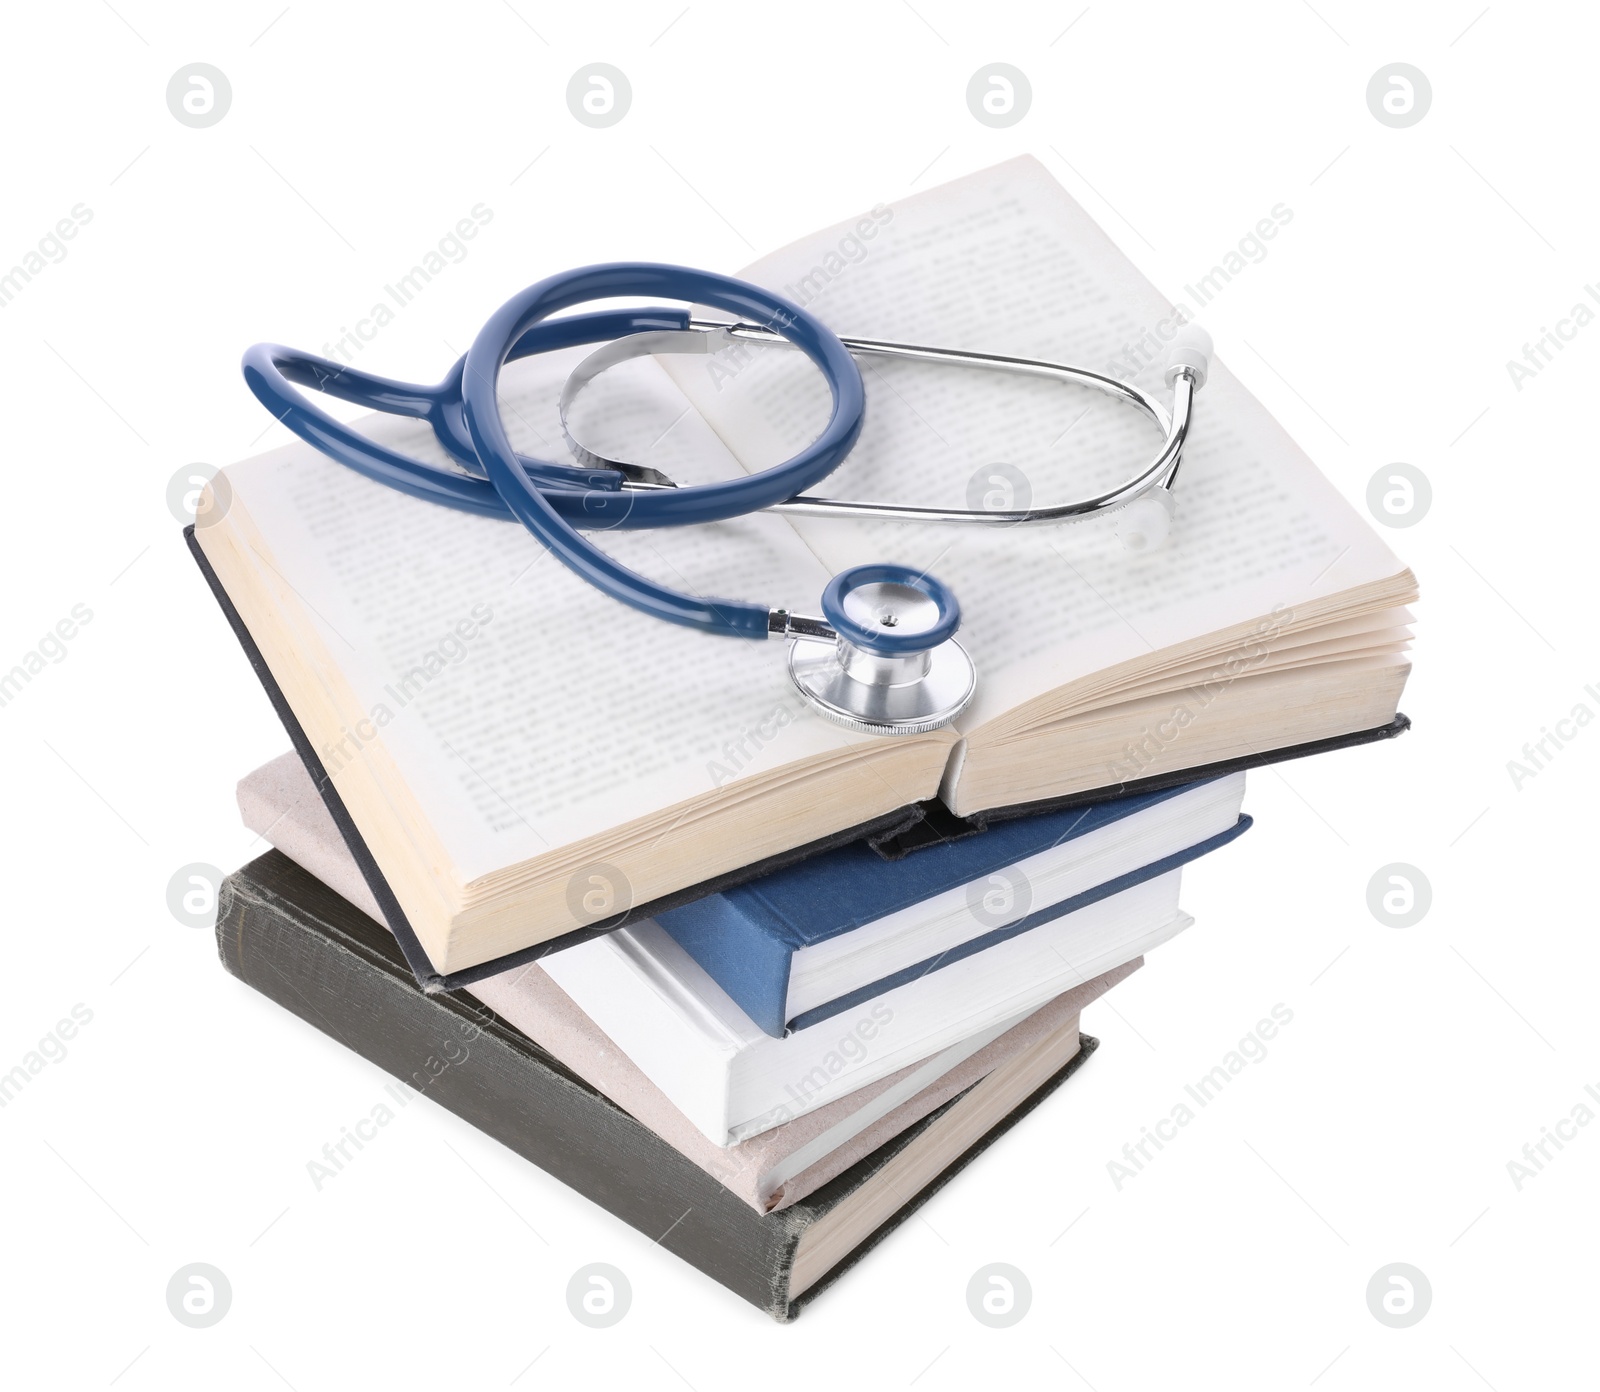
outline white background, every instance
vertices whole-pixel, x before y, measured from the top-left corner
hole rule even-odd
[[[1594,634],[1592,385],[1600,327],[1587,329],[1519,392],[1505,364],[1581,299],[1596,263],[1594,11],[1578,4],[1066,4],[567,4],[167,5],[79,0],[7,10],[1,270],[82,202],[93,221],[0,312],[7,502],[0,520],[0,668],[10,669],[77,603],[94,619],[0,715],[10,988],[0,1009],[0,1072],[16,1063],[78,1002],[94,1019],[0,1114],[6,1381],[90,1387],[607,1386],[997,1386],[1568,1387],[1591,1366],[1600,1126],[1587,1126],[1518,1192],[1506,1165],[1598,1085],[1592,787],[1600,738],[1592,725],[1518,791],[1505,765],[1600,681]],[[1187,873],[1186,904],[1200,922],[1085,1019],[1105,1046],[1079,1076],[786,1329],[424,1099],[318,1193],[305,1164],[382,1097],[383,1074],[223,974],[209,934],[174,922],[164,891],[185,862],[233,867],[261,850],[238,825],[232,784],[287,743],[183,548],[164,490],[180,465],[228,461],[279,442],[237,374],[241,348],[263,337],[320,349],[480,201],[494,221],[362,357],[363,367],[431,381],[506,294],[549,271],[604,258],[677,260],[723,269],[847,215],[1019,152],[1034,152],[1173,298],[1281,201],[1293,222],[1206,310],[1220,352],[1359,506],[1375,470],[1405,460],[1432,480],[1432,511],[1392,539],[1424,589],[1407,738],[1252,776],[1253,833]],[[1279,1001],[1295,1012],[1268,1052],[1119,1192],[1106,1166]],[[634,1304],[615,1328],[585,1329],[566,1310],[567,1278],[595,1260],[626,1271]],[[580,126],[563,97],[571,73],[600,60],[629,75],[633,108],[609,130]],[[187,1329],[167,1312],[168,1277],[195,1260],[227,1273],[233,1306],[212,1329]],[[989,130],[966,109],[967,80],[991,60],[1027,73],[1034,103],[1020,124]],[[1028,1275],[1033,1308],[1011,1329],[983,1328],[966,1309],[969,1276],[998,1260]],[[197,60],[227,73],[233,105],[209,130],[180,125],[164,103],[171,74]],[[1395,60],[1428,74],[1432,109],[1407,130],[1380,125],[1365,103],[1369,77]],[[1393,930],[1368,913],[1367,881],[1391,861],[1420,867],[1434,892],[1422,923]],[[1367,1280],[1391,1261],[1420,1267],[1433,1287],[1428,1316],[1398,1331],[1368,1313]]]

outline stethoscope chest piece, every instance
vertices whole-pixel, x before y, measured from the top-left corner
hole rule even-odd
[[[976,690],[976,670],[971,658],[953,636],[961,616],[953,595],[936,579],[901,566],[866,564],[836,575],[824,592],[821,606],[836,637],[796,636],[787,654],[790,676],[806,701],[827,719],[863,734],[901,736],[925,733],[948,725],[968,706]]]

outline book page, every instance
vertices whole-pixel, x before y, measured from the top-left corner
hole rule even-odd
[[[783,644],[716,637],[646,617],[596,591],[554,559],[522,526],[422,502],[365,478],[298,442],[227,469],[230,485],[263,539],[266,564],[292,588],[362,707],[340,740],[319,751],[332,775],[376,739],[393,759],[465,881],[805,757],[871,741],[827,723],[804,708],[786,675]],[[761,515],[700,527],[589,533],[600,547],[637,570],[694,593],[811,607],[827,573],[780,518]],[[735,476],[740,468],[654,363],[646,359],[597,384],[591,430],[601,444],[665,469],[682,482]],[[569,463],[556,412],[560,386],[582,349],[510,364],[501,387],[512,442],[526,454]],[[360,427],[376,439],[438,464],[447,460],[424,424],[370,416]]]
[[[1023,703],[1111,665],[1401,571],[1401,563],[1222,363],[1213,360],[1177,483],[1178,514],[1167,547],[1141,556],[1124,551],[1111,535],[1111,519],[1032,528],[793,520],[830,572],[865,561],[894,561],[927,570],[953,586],[963,606],[962,640],[980,666],[979,695],[959,726],[965,733]],[[1168,404],[1163,374],[1168,343],[1183,319],[1037,161],[1023,157],[873,212],[760,260],[741,274],[796,300],[842,334],[1062,361],[1134,382]],[[936,506],[1042,506],[1100,493],[1139,472],[1156,454],[1162,434],[1144,413],[1091,389],[977,370],[863,358],[869,420],[853,455],[812,494]],[[755,347],[720,358],[666,360],[667,369],[748,469],[767,467],[801,448],[826,418],[827,396],[819,374],[797,351]]]

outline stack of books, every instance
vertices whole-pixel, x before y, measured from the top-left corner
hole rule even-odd
[[[981,691],[954,728],[899,740],[852,734],[809,713],[788,688],[780,650],[700,635],[626,611],[564,571],[521,528],[432,506],[369,482],[298,443],[228,468],[190,545],[296,747],[239,785],[244,820],[276,848],[226,880],[216,932],[228,970],[461,1115],[779,1319],[788,1317],[1069,1076],[1095,1048],[1080,1013],[1191,922],[1178,905],[1182,867],[1243,833],[1244,768],[1398,734],[1415,580],[1220,362],[1204,391],[1179,486],[1179,523],[1163,551],[1128,556],[1101,525],[992,531],[787,520],[771,514],[701,528],[600,534],[613,555],[707,594],[759,593],[804,612],[834,570],[873,558],[931,569],[960,594]],[[1037,163],[1023,158],[807,238],[741,273],[805,304],[840,331],[1091,364],[1159,391],[1163,343],[1183,320]],[[1048,383],[890,363],[868,372],[869,425],[829,494],[922,501],[1001,488],[1043,502],[1117,479],[1152,447],[1148,422]],[[826,394],[798,355],[643,360],[612,389],[586,392],[587,434],[654,442],[649,462],[685,483],[763,467],[795,451],[815,428]],[[503,409],[519,449],[548,456],[561,436],[555,403],[572,354],[552,354],[508,367]],[[394,447],[439,460],[424,426],[383,418],[369,431]]]

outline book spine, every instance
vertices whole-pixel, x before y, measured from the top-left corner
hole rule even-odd
[[[325,920],[314,924],[276,899],[269,883],[241,871],[223,881],[216,932],[221,960],[230,973],[523,1156],[775,1318],[792,1318],[786,1285],[799,1225],[768,1221],[618,1108],[566,1073],[488,1011],[448,995],[424,995],[399,967]],[[448,1221],[448,1206],[438,1195],[417,1194],[415,1216],[420,1222]]]
[[[712,977],[766,1035],[779,1038],[784,1035],[788,988],[794,945],[780,920],[768,910],[755,886],[747,886],[713,894],[679,908],[656,914],[656,922]]]

